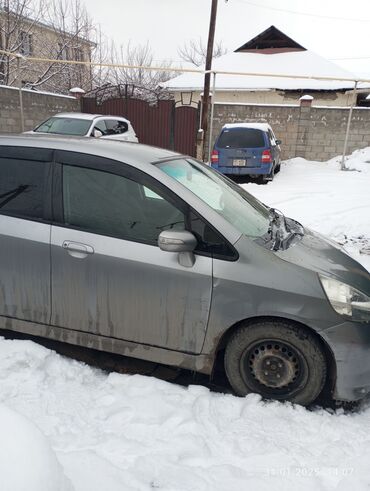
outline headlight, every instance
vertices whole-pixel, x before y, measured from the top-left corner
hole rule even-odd
[[[339,314],[350,317],[354,320],[361,321],[370,321],[370,297],[355,288],[332,278],[321,275],[319,275],[323,288],[333,309]]]

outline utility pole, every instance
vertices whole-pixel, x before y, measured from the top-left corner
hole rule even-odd
[[[205,73],[204,82],[203,97],[202,112],[201,127],[203,131],[203,161],[205,158],[205,141],[208,128],[208,117],[210,86],[210,80],[211,76],[210,72]],[[212,67],[212,61],[214,41],[215,33],[217,10],[218,0],[212,0],[212,1],[209,30],[206,59],[205,70],[210,71]],[[211,134],[208,139],[210,145]]]
[[[16,57],[17,63],[17,81],[19,93],[20,116],[20,128],[22,133],[23,133],[25,129],[24,124],[24,114],[23,101],[22,82],[21,78],[20,61],[25,58],[20,54],[17,53]]]

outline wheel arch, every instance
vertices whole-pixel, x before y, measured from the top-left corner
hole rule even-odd
[[[323,349],[325,358],[327,363],[327,379],[323,391],[332,393],[335,387],[336,375],[336,364],[334,355],[330,347],[322,336],[314,329],[301,322],[286,317],[274,316],[256,316],[250,318],[244,319],[237,322],[231,326],[224,332],[219,341],[215,350],[213,372],[216,370],[224,370],[223,365],[224,351],[229,340],[240,327],[248,327],[260,322],[267,321],[280,321],[291,324],[293,326],[297,326],[309,332],[318,340]]]

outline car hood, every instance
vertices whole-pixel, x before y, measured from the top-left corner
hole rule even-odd
[[[368,295],[370,295],[370,275],[365,268],[352,258],[338,245],[320,234],[309,229],[305,228],[305,234],[299,242],[284,251],[276,251],[276,253],[281,259],[297,265],[337,279],[358,289]]]

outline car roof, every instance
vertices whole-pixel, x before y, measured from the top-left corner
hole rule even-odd
[[[80,137],[38,134],[32,134],[10,135],[0,135],[0,146],[10,146],[40,148],[47,148],[55,150],[62,150],[100,156],[106,158],[121,161],[138,167],[155,162],[162,159],[178,158],[181,154],[168,150],[138,143],[115,140],[108,140]]]
[[[267,131],[270,129],[271,131],[271,126],[267,123],[228,123],[230,124],[225,124],[222,129],[243,128],[258,129],[263,131]]]
[[[63,113],[58,113],[51,117],[57,117],[59,118],[66,117],[74,119],[79,119],[88,120],[92,121],[97,118],[103,118],[108,119],[112,118],[129,122],[127,119],[121,116],[114,116],[99,114],[94,114],[75,112],[67,112]]]

